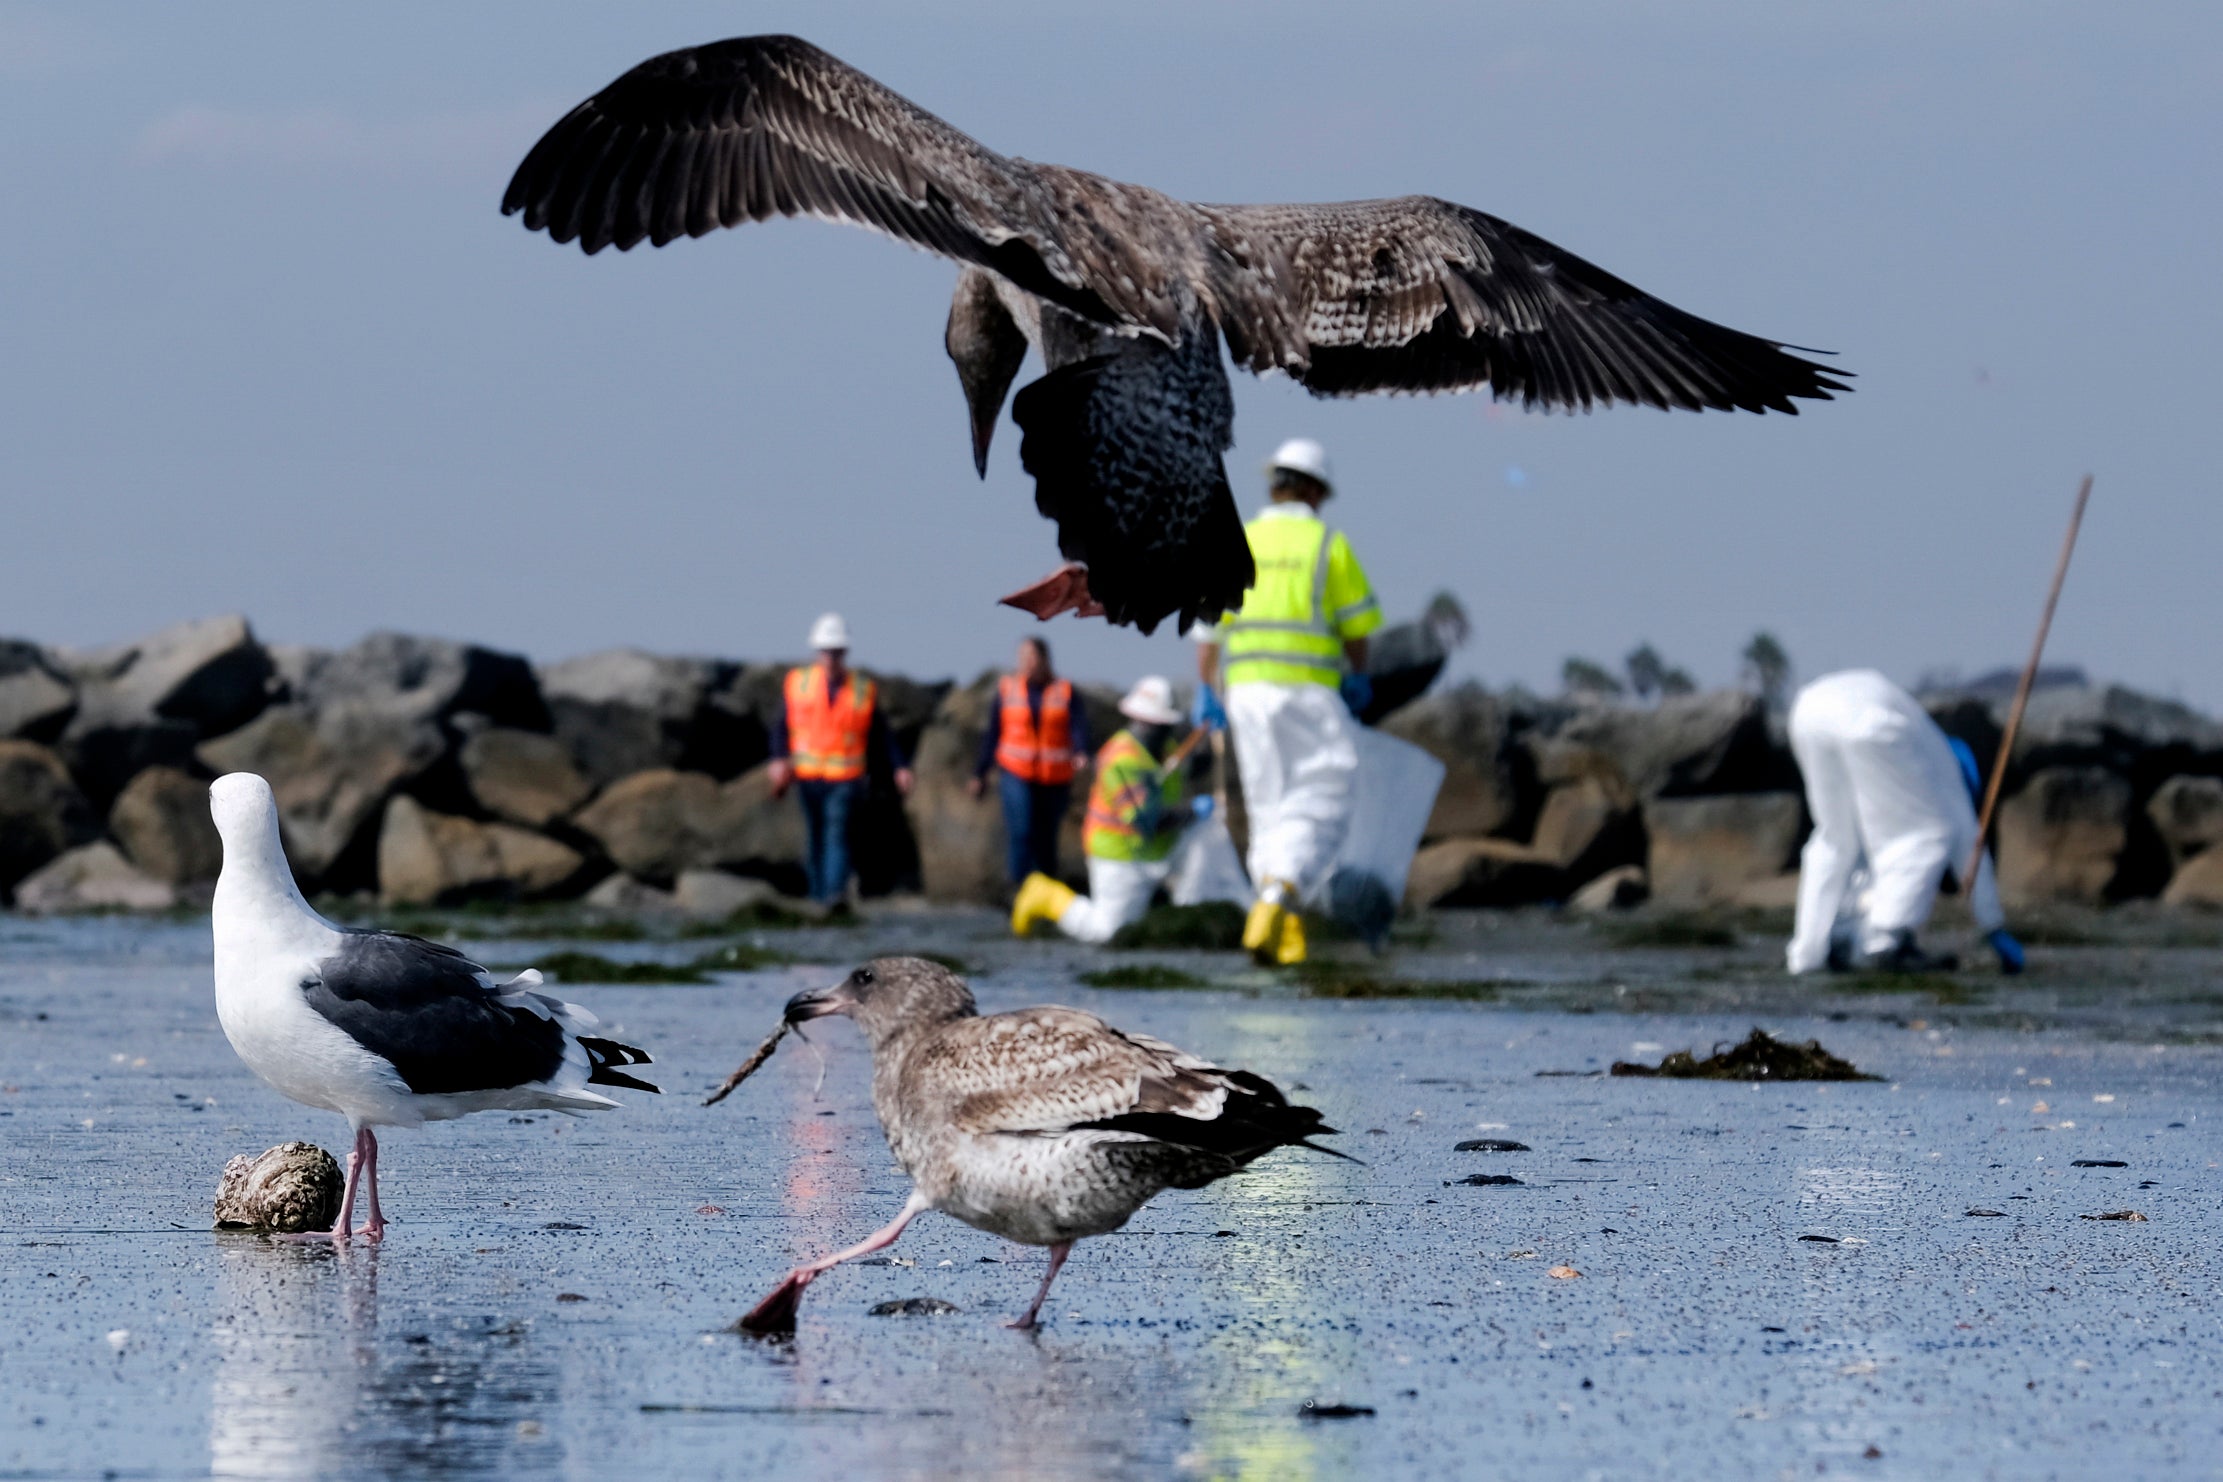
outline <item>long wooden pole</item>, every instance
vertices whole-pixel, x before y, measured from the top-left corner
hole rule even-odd
[[[2030,697],[2094,480],[2088,473],[2081,482],[2031,651],[2019,681],[1995,760],[1985,787],[1976,839],[1961,879],[1964,895],[1973,892],[2005,772]]]

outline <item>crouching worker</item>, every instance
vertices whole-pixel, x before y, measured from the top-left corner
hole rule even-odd
[[[1963,870],[1977,839],[1975,759],[1963,744],[1950,739],[1911,696],[1874,671],[1858,670],[1823,676],[1800,690],[1789,717],[1790,744],[1802,772],[1814,830],[1802,854],[1794,933],[1786,955],[1789,971],[1800,974],[1824,968],[1897,971],[1946,969],[1958,965],[1952,958],[1926,954],[1916,942],[1946,873]],[[1973,917],[2006,973],[2022,971],[2024,950],[2006,930],[1989,853],[1982,857],[1973,882],[1961,882]]]
[[[1019,889],[1010,919],[1014,933],[1025,937],[1038,923],[1055,923],[1065,935],[1089,943],[1106,943],[1122,927],[1145,916],[1156,890],[1168,878],[1175,846],[1197,810],[1182,800],[1183,786],[1178,766],[1170,777],[1163,774],[1181,717],[1167,679],[1151,675],[1138,682],[1117,707],[1130,722],[1098,752],[1082,837],[1091,891],[1084,897],[1044,873],[1031,873]]]

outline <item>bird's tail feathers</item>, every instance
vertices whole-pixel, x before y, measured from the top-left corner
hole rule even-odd
[[[586,1083],[620,1086],[660,1095],[660,1087],[639,1079],[616,1067],[652,1063],[652,1058],[644,1050],[605,1038],[578,1036],[577,1042],[589,1057],[591,1067]]]

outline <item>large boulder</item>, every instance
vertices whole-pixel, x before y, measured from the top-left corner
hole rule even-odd
[[[120,794],[109,815],[109,831],[135,865],[150,876],[173,885],[214,880],[222,868],[222,845],[211,815],[207,782],[174,767],[152,767],[136,775]]]
[[[200,764],[217,773],[243,771],[261,774],[273,787],[289,859],[297,875],[311,888],[354,889],[375,884],[376,824],[389,797],[442,761],[449,739],[432,719],[339,703],[316,711],[295,703],[272,707],[240,731],[202,744],[196,754]]]
[[[267,704],[273,672],[270,660],[242,617],[224,616],[180,624],[134,643],[76,657],[78,705],[59,743],[64,759],[96,805],[107,806],[134,774],[150,766],[184,764],[198,740],[227,733],[253,719]]]
[[[1429,752],[1445,765],[1446,774],[1424,833],[1427,840],[1526,833],[1534,817],[1538,791],[1532,760],[1516,742],[1515,727],[1507,706],[1476,684],[1468,683],[1409,704],[1384,723],[1381,729]]]
[[[77,704],[75,687],[36,645],[15,640],[0,640],[0,739],[18,738],[50,744],[60,736]]]
[[[1999,886],[2005,902],[2016,905],[2059,902],[2098,903],[2106,898],[2115,879],[2128,838],[2132,785],[2113,771],[2098,767],[2050,767],[2037,771],[2023,788],[2000,804],[1997,820]]]
[[[119,910],[152,911],[167,910],[179,904],[176,889],[137,868],[109,841],[99,840],[64,852],[16,884],[15,907],[26,914],[69,914]]]
[[[720,868],[790,886],[800,881],[805,839],[800,809],[792,799],[771,799],[768,767],[762,767],[723,785],[707,774],[656,768],[619,780],[573,817],[572,823],[594,839],[620,868],[636,878],[664,885],[691,869]]]
[[[380,898],[388,905],[432,905],[479,897],[530,898],[554,893],[578,878],[585,862],[580,854],[555,840],[506,823],[489,823],[433,812],[406,795],[387,803],[377,850]]]
[[[1755,884],[1775,878],[1795,863],[1805,824],[1803,795],[1794,791],[1683,798],[1654,798],[1645,805],[1644,818],[1649,840],[1648,879],[1655,899],[1675,907],[1741,902]]]
[[[25,877],[67,851],[96,839],[100,821],[58,757],[48,749],[26,741],[0,739],[0,894],[9,890]]]
[[[1508,840],[1487,837],[1447,840],[1424,847],[1416,855],[1408,873],[1405,897],[1407,908],[1512,906],[1556,900],[1565,893],[1565,873],[1553,862],[1527,846]]]
[[[1796,786],[1796,773],[1787,754],[1772,743],[1765,709],[1758,697],[1741,691],[1723,690],[1663,699],[1653,708],[1598,703],[1579,707],[1539,748],[1539,770],[1547,774],[1571,765],[1548,754],[1578,749],[1603,755],[1638,798],[1769,791]]]
[[[2223,758],[2223,726],[2179,703],[2146,695],[2122,686],[2062,686],[2033,693],[2017,737],[2011,766],[2023,776],[2054,767],[2102,767],[2128,778],[2136,791],[2148,791],[2168,776],[2186,771],[2212,771]]]
[[[967,788],[995,690],[992,674],[946,696],[932,724],[920,736],[914,759],[915,786],[906,806],[912,835],[917,839],[924,892],[929,898],[942,901],[999,902],[1008,894],[1005,838],[999,809],[993,797],[973,799]],[[1098,741],[1109,739],[1109,731],[1097,736]]]
[[[539,678],[557,737],[583,775],[598,787],[638,772],[667,768],[731,777],[762,760],[766,753],[765,722],[745,703],[733,705],[724,692],[738,674],[738,666],[706,660],[655,655],[629,648],[580,656],[543,669]]]
[[[1547,791],[1530,841],[1532,849],[1564,870],[1569,885],[1578,885],[1616,867],[1641,864],[1647,856],[1641,811],[1617,774],[1602,770],[1593,774],[1573,776]]]
[[[471,798],[486,812],[528,828],[541,829],[584,803],[594,790],[573,762],[572,755],[555,736],[507,727],[488,727],[468,737],[457,754]]]
[[[2167,850],[2172,866],[2180,869],[2189,858],[2205,852],[2223,840],[2223,778],[2200,776],[2174,776],[2161,784],[2147,804],[2147,814]]]
[[[350,648],[329,654],[305,670],[294,698],[316,711],[347,710],[393,722],[441,721],[463,713],[484,716],[490,724],[546,731],[550,719],[530,664],[523,657],[455,641],[388,632],[369,635]]]
[[[2165,904],[2223,910],[2223,850],[2209,849],[2191,857],[2177,867],[2161,897]]]

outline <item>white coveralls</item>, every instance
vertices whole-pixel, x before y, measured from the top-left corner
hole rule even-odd
[[[1945,871],[1962,869],[1977,838],[1977,821],[1963,775],[1942,731],[1913,698],[1874,670],[1854,670],[1821,677],[1799,691],[1789,718],[1790,744],[1802,772],[1814,828],[1802,854],[1795,926],[1786,959],[1791,973],[1813,972],[1827,965],[1831,937],[1842,917],[1851,916],[1854,950],[1863,955],[1889,951],[1900,933],[1918,931],[1926,921]],[[1968,896],[1972,916],[1986,932],[2004,925],[1991,859],[1985,855]],[[1855,875],[1864,868],[1870,880],[1863,899],[1854,906]]]
[[[1333,869],[1351,816],[1358,764],[1351,714],[1335,687],[1321,684],[1236,683],[1226,687],[1224,701],[1251,828],[1247,864],[1252,882],[1287,881],[1295,887],[1297,901],[1315,900]]]
[[[1089,894],[1075,898],[1058,917],[1058,927],[1064,935],[1089,944],[1107,943],[1121,927],[1141,919],[1146,914],[1157,888],[1166,881],[1179,857],[1178,853],[1163,860],[1146,862],[1088,857]]]

